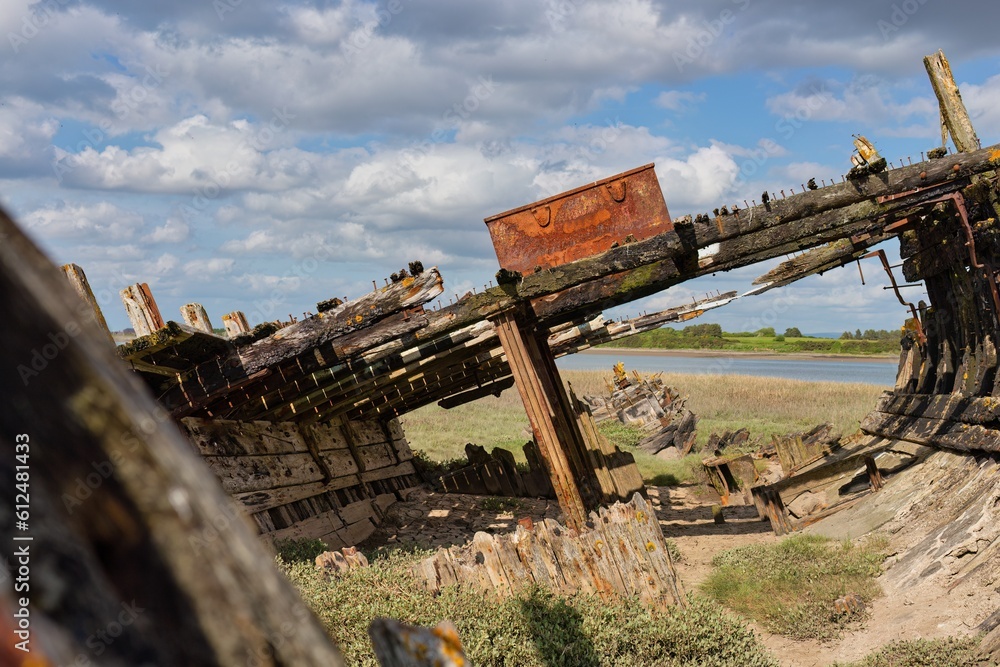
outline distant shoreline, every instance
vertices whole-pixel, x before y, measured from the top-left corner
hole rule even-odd
[[[831,354],[799,352],[781,353],[770,351],[741,351],[682,349],[620,348],[591,348],[581,351],[581,354],[599,354],[606,355],[667,357],[708,358],[741,357],[772,360],[827,361],[863,361],[892,364],[898,364],[898,356],[878,355],[869,355]]]

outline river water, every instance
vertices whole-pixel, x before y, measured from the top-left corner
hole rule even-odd
[[[559,358],[556,365],[562,370],[598,370],[610,372],[613,365],[622,360],[628,370],[634,369],[644,373],[663,372],[694,374],[733,374],[784,378],[811,381],[855,382],[889,386],[894,385],[897,366],[896,360],[816,359],[759,357],[751,355],[727,356],[678,356],[663,354],[624,353],[620,350],[592,350]]]

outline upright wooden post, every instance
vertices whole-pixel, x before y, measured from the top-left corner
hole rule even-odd
[[[106,333],[110,342],[114,345],[114,340],[98,303],[95,297],[85,274],[82,268],[75,264],[70,263],[62,266],[61,269],[77,293],[91,308],[93,312],[93,319],[100,329]]]
[[[183,319],[187,325],[206,333],[212,334],[213,330],[211,322],[205,309],[201,304],[195,303],[184,304],[180,309]]]
[[[981,146],[944,53],[940,50],[935,54],[924,57],[924,64],[939,103],[943,129],[947,128],[958,151],[967,152],[978,150]]]
[[[493,320],[523,403],[567,525],[581,530],[586,520],[587,503],[584,497],[593,498],[584,462],[580,459],[577,444],[582,441],[576,421],[566,410],[568,399],[561,395],[565,393],[554,364],[547,344],[540,344],[527,314],[507,310]]]
[[[241,311],[234,311],[222,316],[222,320],[228,337],[233,338],[241,334],[250,333],[251,329],[243,312]]]
[[[155,302],[147,283],[137,283],[121,290],[120,295],[126,309],[130,321],[137,336],[143,336],[151,334],[166,326]]]

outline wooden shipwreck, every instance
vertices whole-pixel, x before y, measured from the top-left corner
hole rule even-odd
[[[748,297],[863,258],[883,240],[900,239],[904,279],[926,283],[930,303],[905,304],[910,315],[896,384],[861,426],[868,438],[836,460],[819,460],[775,485],[754,489],[754,497],[779,531],[797,528],[784,509],[800,489],[857,487],[830,481],[865,476],[868,493],[885,483],[878,453],[917,445],[994,456],[1000,451],[1000,386],[996,381],[1000,307],[997,283],[1000,145],[981,148],[941,54],[926,59],[956,153],[939,150],[911,165],[866,160],[840,183],[720,208],[715,214],[671,220],[645,167],[490,219],[499,257],[515,257],[506,244],[543,234],[554,243],[526,265],[503,265],[496,286],[437,309],[426,308],[444,289],[439,271],[416,264],[388,285],[350,302],[331,298],[306,320],[250,328],[238,311],[222,317],[232,338],[212,335],[205,311],[189,303],[183,310],[185,325],[163,320],[147,285],[130,286],[123,294],[137,330],[150,332],[114,353],[95,301],[78,266],[64,268],[78,294],[8,217],[0,217],[0,311],[6,324],[3,372],[9,398],[0,403],[0,428],[10,453],[28,435],[31,453],[31,532],[43,592],[32,607],[53,659],[69,662],[86,639],[77,630],[86,618],[110,618],[128,599],[142,599],[146,610],[105,655],[106,664],[246,664],[341,665],[318,624],[273,568],[258,537],[314,536],[345,546],[365,538],[400,491],[416,483],[408,446],[395,418],[429,403],[459,404],[516,384],[568,531],[585,532],[590,512],[642,490],[632,463],[610,451],[559,377],[554,357],[694,315],[730,299],[711,299],[623,323],[603,321],[600,311],[703,276],[806,250],[762,277]],[[4,484],[0,504],[11,517],[18,503],[15,490]],[[7,620],[18,602],[4,591],[0,603]],[[4,456],[0,473],[14,480],[14,456]],[[9,520],[1,525],[8,545],[18,532]]]

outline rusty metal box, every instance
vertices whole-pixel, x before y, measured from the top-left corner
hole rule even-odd
[[[528,274],[539,268],[549,268],[601,253],[629,239],[642,240],[670,230],[673,226],[652,163],[485,219],[501,268]]]

